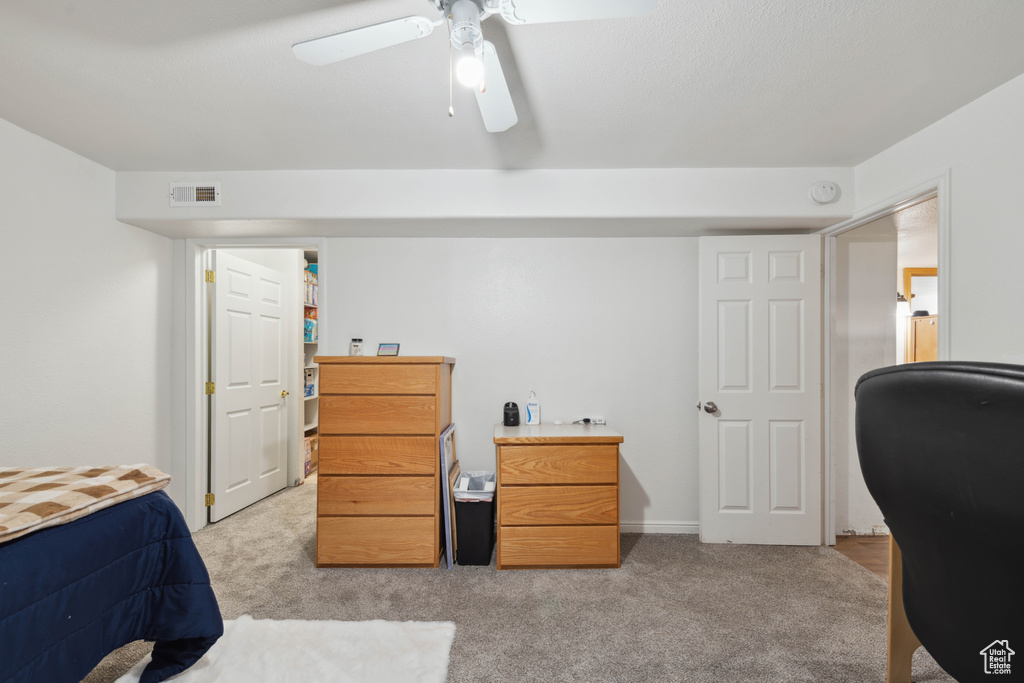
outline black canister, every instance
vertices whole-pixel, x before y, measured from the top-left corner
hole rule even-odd
[[[517,404],[513,402],[509,402],[504,405],[504,413],[503,422],[504,426],[520,426],[520,419],[519,410]]]

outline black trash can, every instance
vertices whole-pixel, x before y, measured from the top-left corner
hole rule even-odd
[[[495,541],[495,504],[493,498],[489,501],[455,501],[456,531],[457,545],[456,560],[459,565],[489,565]]]

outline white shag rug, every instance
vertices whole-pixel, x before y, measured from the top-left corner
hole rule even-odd
[[[380,620],[360,622],[285,620],[255,620],[246,615],[234,621],[224,621],[225,633],[195,665],[167,681],[178,683],[329,683],[442,683],[446,680],[450,650],[456,627],[452,622],[392,622]],[[116,683],[138,683],[141,673],[150,660],[149,654],[119,679]]]

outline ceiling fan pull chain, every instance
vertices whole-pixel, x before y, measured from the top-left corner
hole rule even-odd
[[[448,113],[449,117],[454,117],[453,98],[453,45],[451,41],[451,16],[449,15],[448,19],[449,39],[448,43],[449,51],[449,106]]]

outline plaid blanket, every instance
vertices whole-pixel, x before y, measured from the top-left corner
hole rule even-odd
[[[0,467],[0,543],[6,542],[37,530],[69,522],[120,502],[141,496],[166,487],[170,481],[170,476],[148,465],[138,464],[123,466],[32,468],[16,468]]]

